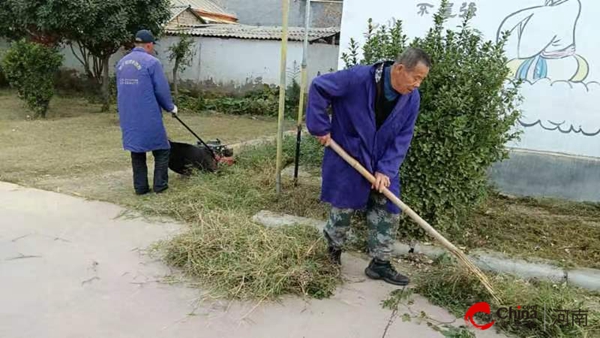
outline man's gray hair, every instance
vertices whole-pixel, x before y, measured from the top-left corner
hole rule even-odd
[[[396,64],[402,64],[409,70],[414,69],[419,63],[423,63],[427,68],[431,68],[432,62],[430,56],[424,51],[422,49],[409,47],[403,53],[399,55],[396,61]]]

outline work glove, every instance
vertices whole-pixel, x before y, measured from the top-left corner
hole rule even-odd
[[[177,116],[178,112],[178,109],[176,105],[174,105],[174,109],[169,113],[171,113],[173,117]]]

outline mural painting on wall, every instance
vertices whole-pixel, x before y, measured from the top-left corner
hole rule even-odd
[[[561,81],[582,82],[587,78],[589,71],[589,65],[585,58],[578,54],[576,50],[576,29],[578,20],[581,13],[581,4],[579,0],[546,0],[544,5],[522,9],[506,17],[500,26],[498,32],[498,39],[502,32],[509,31],[511,35],[508,45],[514,49],[506,49],[509,57],[515,56],[508,64],[512,71],[514,77],[533,82],[539,79],[548,78],[554,81]]]
[[[511,71],[510,78],[523,80],[522,93],[526,100],[523,107],[526,113],[519,122],[525,128],[541,128],[546,131],[577,135],[595,136],[600,134],[600,125],[591,110],[592,90],[600,89],[600,83],[590,78],[590,60],[597,55],[583,55],[577,51],[577,28],[582,12],[581,0],[539,0],[539,5],[525,6],[516,4],[513,12],[499,19],[501,24],[493,27],[497,41],[503,32],[511,32],[505,48],[509,61],[507,65]],[[460,2],[450,2],[444,18],[458,20],[464,18],[469,10],[473,10],[476,17],[479,13],[478,1],[464,1]],[[416,13],[418,17],[430,16],[437,11],[436,4],[428,2],[421,2],[416,4]],[[572,111],[562,110],[556,106],[557,101],[566,95],[583,106],[569,107]]]
[[[584,55],[577,54],[577,25],[582,11],[581,0],[542,0],[541,5],[521,9],[507,16],[498,27],[497,40],[506,31],[511,32],[506,48],[506,53],[510,60],[507,64],[511,70],[511,77],[523,80],[527,90],[529,86],[544,85],[554,87],[561,87],[565,90],[573,90],[589,92],[594,86],[600,86],[598,82],[589,80],[589,64]],[[594,136],[600,134],[600,127],[592,125],[581,126],[586,124],[585,119],[567,120],[564,116],[558,119],[555,114],[550,118],[542,111],[531,109],[528,117],[521,120],[520,124],[527,128],[538,126],[549,131],[556,131],[566,134],[573,133]]]
[[[517,79],[523,82],[519,91],[523,100],[520,106],[523,113],[515,128],[523,131],[521,139],[506,145],[512,148],[595,157],[600,158],[600,111],[597,104],[600,93],[600,45],[595,41],[600,25],[600,0],[448,0],[449,6],[443,14],[446,19],[445,29],[459,30],[469,10],[475,13],[469,25],[486,41],[496,41],[501,33],[510,32],[505,48],[509,73],[507,82]],[[404,32],[410,39],[427,34],[432,25],[433,17],[439,10],[443,0],[344,0],[344,15],[342,19],[340,46],[349,46],[351,38],[359,45],[364,45],[366,37],[363,23],[370,19],[377,25],[389,25],[391,19],[402,19]],[[339,70],[346,65],[340,55],[348,50],[340,47]],[[381,6],[372,6],[376,2]]]

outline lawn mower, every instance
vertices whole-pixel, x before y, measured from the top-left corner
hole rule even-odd
[[[176,115],[172,115],[191,133],[196,137],[198,141],[196,145],[177,142],[169,141],[171,148],[169,163],[169,168],[175,172],[184,176],[188,176],[197,170],[201,171],[214,172],[218,170],[219,164],[233,165],[233,150],[225,145],[223,145],[219,139],[213,140],[206,143]]]

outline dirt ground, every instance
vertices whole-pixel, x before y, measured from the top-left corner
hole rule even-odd
[[[578,203],[553,199],[513,198],[493,195],[471,218],[461,229],[460,235],[455,234],[454,238],[470,248],[485,248],[526,259],[539,258],[543,260],[551,260],[565,267],[582,266],[592,268],[600,268],[600,204],[592,203]]]

